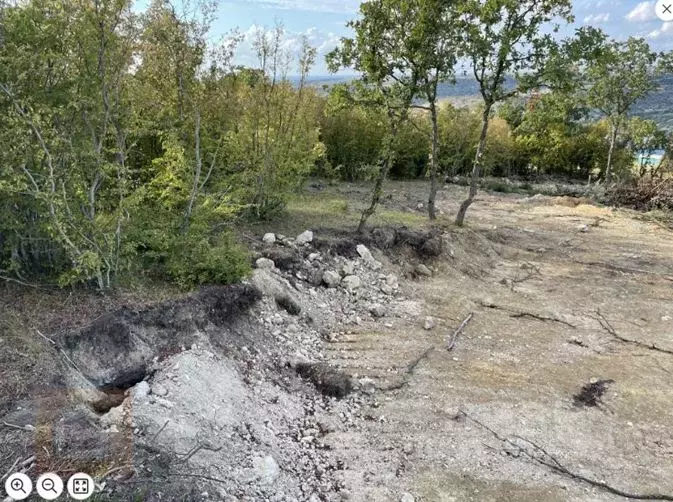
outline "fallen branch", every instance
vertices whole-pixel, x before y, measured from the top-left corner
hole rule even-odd
[[[13,473],[20,460],[20,458],[17,458],[16,460],[4,475],[0,478],[0,482],[4,482],[4,481],[9,475]]]
[[[36,333],[46,341],[52,345],[56,345],[56,342],[50,338],[43,334],[37,329],[35,329]]]
[[[10,423],[3,421],[2,423],[4,426],[20,430],[31,432],[35,430],[35,427],[31,425],[22,426]]]
[[[131,464],[127,464],[125,465],[124,465],[113,468],[110,469],[100,476],[96,478],[99,480],[102,480],[114,473],[128,468],[129,469],[133,469],[133,465]]]
[[[429,355],[435,348],[435,346],[430,346],[419,356],[408,365],[405,371],[406,375],[412,375],[418,365],[422,360],[426,359]]]
[[[473,313],[470,313],[462,322],[458,328],[454,332],[449,340],[447,346],[447,350],[450,351],[454,348],[457,338],[463,331],[469,323],[473,317]]]
[[[576,481],[580,481],[613,494],[626,498],[640,500],[658,500],[673,501],[673,495],[633,493],[622,490],[602,481],[588,477],[571,470],[565,466],[555,457],[548,452],[543,448],[530,440],[519,436],[512,436],[526,443],[532,447],[532,451],[526,448],[506,437],[500,434],[491,428],[468,414],[464,410],[460,410],[455,419],[465,418],[491,433],[497,439],[501,442],[513,447],[518,455],[523,456],[536,463],[545,466],[555,472],[566,476]]]
[[[166,421],[164,424],[153,437],[152,436],[151,442],[154,442],[167,426],[170,420],[166,420]]]
[[[515,318],[530,318],[546,322],[554,322],[562,324],[571,328],[576,329],[576,326],[562,319],[555,317],[550,317],[529,312],[521,311],[507,307],[501,306],[491,303],[480,301],[480,305],[486,308],[501,310],[510,313],[510,317]]]
[[[654,344],[649,344],[635,340],[629,339],[619,335],[615,329],[604,315],[598,309],[596,313],[598,317],[596,319],[605,331],[618,340],[624,343],[631,344],[639,347],[664,353],[671,355],[673,355],[673,350],[671,350],[659,347]]]
[[[380,389],[380,390],[384,391],[397,390],[402,388],[409,384],[409,378],[414,372],[419,363],[428,357],[431,352],[435,349],[435,346],[429,346],[425,351],[412,361],[408,364],[404,372],[404,375],[400,381],[396,383]]]
[[[573,262],[581,265],[590,266],[594,266],[617,272],[634,274],[638,274],[654,276],[673,282],[673,277],[663,275],[659,273],[646,270],[627,267],[601,262],[591,261],[587,262],[579,260],[573,260]]]
[[[199,443],[190,449],[190,451],[185,454],[178,454],[178,456],[183,457],[179,459],[179,463],[184,463],[188,461],[192,457],[201,450],[205,450],[213,452],[219,452],[223,447],[213,447],[205,443]]]

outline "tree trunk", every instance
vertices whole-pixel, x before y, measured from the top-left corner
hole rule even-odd
[[[455,220],[456,225],[461,226],[463,225],[467,210],[473,202],[478,190],[478,185],[480,177],[481,163],[486,141],[489,124],[489,116],[492,103],[487,103],[482,116],[482,127],[479,142],[475,156],[471,177],[469,193],[468,197],[461,205]]]
[[[436,100],[432,100],[430,103],[430,108],[433,132],[432,143],[432,149],[430,155],[430,168],[431,186],[428,204],[428,212],[430,220],[436,220],[436,196],[438,189],[437,171],[438,169],[438,148],[439,136]]]
[[[392,163],[394,155],[394,143],[397,131],[397,126],[393,125],[387,139],[387,143],[384,148],[384,152],[382,164],[378,174],[372,194],[371,202],[369,207],[363,211],[357,230],[358,233],[363,233],[368,219],[373,215],[380,200],[382,193],[383,184],[386,179]]]
[[[609,150],[605,176],[605,181],[606,185],[610,185],[612,178],[612,173],[611,171],[613,154],[617,136],[618,132],[618,125],[613,125],[612,127]]]
[[[197,109],[195,120],[195,170],[192,189],[187,208],[185,212],[182,230],[183,234],[187,233],[189,226],[194,204],[199,191],[200,182],[202,167],[200,136],[200,113]]]

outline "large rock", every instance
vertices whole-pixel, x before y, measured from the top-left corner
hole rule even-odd
[[[312,242],[314,237],[313,232],[309,230],[304,231],[304,232],[297,236],[295,243],[300,246]]]
[[[329,288],[333,288],[338,286],[341,281],[341,276],[337,273],[333,271],[329,270],[324,272],[322,276],[322,280]]]
[[[262,241],[266,244],[274,244],[276,241],[276,235],[273,233],[266,233],[263,237]]]
[[[359,244],[356,249],[358,253],[361,257],[367,266],[373,270],[377,270],[381,268],[382,264],[375,259],[368,248],[362,244]]]
[[[287,281],[275,274],[271,271],[263,269],[256,269],[253,273],[251,280],[252,284],[265,296],[273,298],[279,306],[291,313],[301,310],[301,306],[298,298]]]
[[[362,282],[359,277],[354,275],[350,275],[343,278],[342,282],[342,286],[349,291],[354,291],[362,286]]]

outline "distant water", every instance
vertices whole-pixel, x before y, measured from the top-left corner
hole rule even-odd
[[[632,114],[647,119],[653,120],[661,127],[668,130],[673,130],[673,75],[660,78],[658,90],[636,104],[633,109]],[[466,77],[457,79],[455,84],[443,83],[439,85],[439,98],[460,98],[479,97],[478,83],[473,78]],[[310,85],[321,88],[325,86],[329,87],[338,83],[348,82],[354,78],[346,76],[312,76],[307,79]],[[514,79],[508,79],[508,86],[514,86]]]

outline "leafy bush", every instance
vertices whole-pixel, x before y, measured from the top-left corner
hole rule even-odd
[[[186,235],[178,237],[171,242],[165,265],[166,270],[172,279],[183,288],[189,288],[202,284],[230,284],[238,281],[250,272],[250,261],[247,253],[227,235],[221,235],[213,242],[206,237],[198,235]]]

